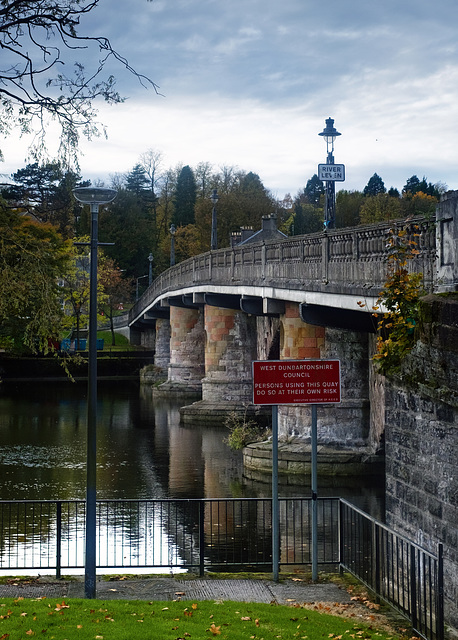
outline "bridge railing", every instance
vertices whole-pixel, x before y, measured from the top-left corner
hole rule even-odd
[[[276,242],[247,244],[205,253],[192,257],[164,271],[151,285],[132,309],[128,321],[133,321],[149,306],[162,295],[201,284],[223,285],[270,286],[292,290],[303,290],[364,296],[368,294],[376,297],[383,286],[387,269],[387,239],[391,229],[405,227],[405,221],[390,222],[334,230],[302,236],[296,236]],[[435,265],[435,228],[431,221],[421,218],[414,218],[409,221],[408,233],[411,238],[415,237],[419,254],[409,265],[410,270],[423,273],[425,289],[432,290]]]

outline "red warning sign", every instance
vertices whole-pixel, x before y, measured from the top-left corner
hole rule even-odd
[[[340,360],[283,360],[281,361],[253,361],[253,403],[263,405],[292,404],[308,404],[341,403]]]

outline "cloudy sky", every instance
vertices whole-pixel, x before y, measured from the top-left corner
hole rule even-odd
[[[130,97],[122,106],[99,106],[99,119],[108,127],[108,140],[101,139],[82,145],[81,172],[85,178],[109,180],[110,174],[128,172],[149,148],[162,152],[164,169],[180,164],[212,163],[215,169],[227,164],[258,173],[267,188],[280,198],[288,191],[295,196],[326,158],[326,143],[317,135],[324,127],[326,117],[333,117],[342,136],[336,140],[335,161],[346,165],[346,183],[338,183],[338,188],[362,190],[375,171],[383,178],[386,187],[401,188],[413,174],[458,190],[458,2],[454,0],[279,0],[101,0],[98,9],[89,14],[83,27],[98,35],[108,35],[114,47],[128,59],[129,63],[160,86],[161,97],[143,87],[116,65],[109,69],[117,76],[119,92]],[[6,156],[0,170],[5,175],[24,165],[26,143],[14,135],[1,145]]]

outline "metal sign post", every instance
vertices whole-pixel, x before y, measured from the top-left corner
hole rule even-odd
[[[279,582],[280,548],[278,482],[278,404],[310,404],[312,410],[311,433],[311,476],[312,510],[311,526],[312,534],[312,581],[318,581],[318,528],[317,505],[318,492],[317,481],[317,404],[337,403],[341,401],[340,360],[284,360],[282,361],[252,361],[253,383],[253,404],[272,405],[272,559],[273,581]]]

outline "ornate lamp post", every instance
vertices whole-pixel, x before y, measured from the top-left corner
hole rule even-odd
[[[91,213],[90,271],[89,341],[88,384],[87,425],[87,464],[86,511],[85,581],[85,598],[96,598],[96,438],[97,416],[97,249],[99,245],[98,240],[98,218],[99,206],[112,201],[116,195],[116,191],[111,189],[92,187],[81,187],[72,190],[76,200],[84,204],[89,204]]]
[[[176,228],[174,224],[172,224],[169,230],[171,235],[171,239],[170,260],[170,266],[174,266],[175,264],[175,238]]]
[[[148,281],[149,287],[152,283],[152,265],[154,257],[153,256],[152,252],[151,251],[148,257],[149,264]]]
[[[219,199],[218,192],[217,194],[217,189],[213,189],[211,199],[213,204],[212,215],[211,239],[211,250],[217,250],[217,218],[216,205]]]
[[[324,136],[327,146],[327,156],[326,165],[319,165],[319,177],[324,176],[326,183],[326,192],[324,225],[325,229],[330,228],[335,228],[335,181],[340,180],[344,180],[344,171],[343,165],[334,165],[334,142],[337,136],[342,135],[334,128],[334,119],[329,118],[325,120],[326,126],[322,132],[317,135]],[[343,174],[337,172],[338,167]]]

